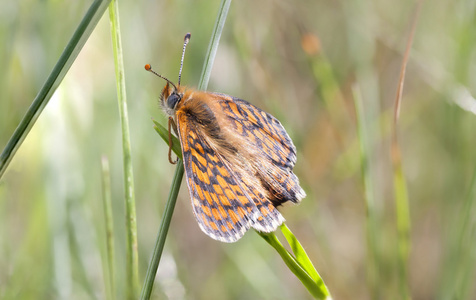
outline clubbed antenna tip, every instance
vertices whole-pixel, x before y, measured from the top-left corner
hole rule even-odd
[[[146,70],[165,80],[173,86],[175,90],[177,90],[177,86],[176,88],[175,84],[165,77],[159,74],[152,70],[152,68],[150,64],[146,64],[145,66],[145,70]]]
[[[186,47],[188,43],[189,42],[191,37],[191,33],[187,33],[184,38],[184,42],[182,55],[180,68],[179,73],[178,82],[178,86],[180,86],[181,78],[182,71],[184,58]]]

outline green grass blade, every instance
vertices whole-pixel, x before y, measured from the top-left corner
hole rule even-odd
[[[116,299],[115,292],[115,270],[114,263],[115,259],[114,236],[114,229],[112,209],[110,174],[109,164],[108,160],[106,156],[104,156],[101,161],[102,169],[103,205],[106,239],[106,266],[103,271],[106,288],[107,299]]]
[[[0,179],[2,177],[11,160],[47,104],[49,100],[61,82],[97,24],[104,13],[110,1],[111,0],[95,0],[92,4],[81,21],[46,81],[43,85],[5,147],[0,156]]]
[[[206,90],[208,85],[209,80],[219,43],[229,9],[232,0],[222,0],[220,6],[215,24],[210,42],[208,48],[204,63],[200,80],[198,86],[198,90]]]
[[[295,257],[298,262],[315,281],[322,281],[322,280],[317,271],[313,265],[306,252],[298,240],[286,225],[284,222],[280,227],[281,230],[289,245],[290,245]]]
[[[118,6],[117,1],[114,0],[110,2],[109,10],[115,67],[117,90],[119,110],[121,123],[123,149],[124,179],[126,214],[126,274],[127,281],[126,290],[126,295],[127,299],[136,299],[139,292],[138,254],[137,237],[137,227],[134,190],[133,169],[132,163],[130,137],[128,121],[124,68],[123,63]]]
[[[315,283],[326,297],[330,298],[330,293],[327,288],[323,280],[315,268],[301,244],[284,222],[280,227],[281,230],[292,250],[296,260],[307,273],[314,281]]]
[[[310,293],[315,299],[331,299],[330,295],[327,289],[322,280],[320,282],[316,282],[306,271],[296,259],[293,255],[288,252],[280,242],[274,233],[263,233],[257,231],[258,234],[269,244],[277,251],[287,266],[296,276],[300,280]]]
[[[169,199],[167,200],[166,209],[156,241],[156,245],[148,266],[146,278],[143,285],[140,299],[150,299],[153,285],[163,249],[178,194],[178,191],[183,177],[184,171],[182,160],[179,159],[172,184],[171,190],[169,194]],[[206,90],[218,47],[219,41],[228,12],[231,0],[222,0],[212,35],[208,50],[206,55],[201,77],[199,82],[198,89],[202,90]],[[168,145],[168,131],[162,126],[154,121],[156,125],[155,129]],[[181,151],[176,148],[177,143],[175,138],[173,149],[176,154],[181,158]]]

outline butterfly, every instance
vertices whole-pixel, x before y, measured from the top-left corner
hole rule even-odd
[[[195,217],[202,231],[212,238],[222,242],[236,242],[251,228],[261,232],[272,232],[286,220],[276,208],[286,202],[299,203],[306,195],[293,171],[296,160],[296,148],[282,125],[275,117],[244,100],[224,94],[194,90],[180,85],[185,50],[191,36],[189,32],[184,39],[182,58],[177,85],[154,71],[148,63],[144,68],[167,81],[160,97],[160,105],[169,118],[169,162],[174,163],[171,158],[171,126],[180,140],[187,183]]]

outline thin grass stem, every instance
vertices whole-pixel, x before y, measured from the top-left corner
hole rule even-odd
[[[111,300],[116,299],[115,292],[115,267],[114,263],[115,259],[114,234],[114,227],[112,209],[110,174],[109,162],[106,156],[101,159],[102,171],[103,205],[106,239],[106,253],[105,268],[103,265],[103,272],[105,280],[107,299]]]
[[[200,90],[206,90],[207,88],[213,65],[221,36],[225,23],[228,13],[231,2],[231,0],[222,0],[219,8],[212,35],[207,51],[205,58],[201,76],[199,81],[198,88]]]
[[[172,217],[184,172],[184,168],[182,160],[180,158],[178,161],[169,195],[160,227],[156,240],[156,244],[150,260],[140,298],[141,300],[150,299],[156,274],[160,261]]]
[[[134,184],[130,137],[128,121],[127,105],[125,81],[125,76],[123,62],[118,5],[117,1],[114,0],[110,2],[109,11],[113,48],[115,67],[117,92],[119,109],[121,124],[123,151],[124,177],[125,200],[126,214],[126,286],[126,295],[127,299],[136,299],[139,292],[138,252],[137,237],[136,204],[135,203]]]

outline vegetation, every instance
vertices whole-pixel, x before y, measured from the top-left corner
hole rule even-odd
[[[424,2],[422,6],[407,67],[396,134],[400,151],[401,169],[395,167],[390,148],[394,140],[394,108],[402,61],[417,3],[410,1],[301,1],[283,1],[232,2],[214,61],[207,90],[226,93],[247,100],[276,116],[287,129],[299,152],[295,171],[308,195],[299,206],[286,206],[280,210],[335,299],[409,298],[420,299],[473,299],[476,295],[474,286],[476,173],[475,140],[476,124],[475,75],[475,7],[470,0]],[[173,81],[177,77],[184,33],[193,32],[185,59],[182,84],[198,87],[219,7],[218,1],[177,1],[119,2],[122,51],[137,223],[137,275],[127,268],[125,189],[122,128],[118,106],[114,55],[106,1],[96,1],[87,27],[78,26],[92,4],[85,2],[38,1],[27,0],[1,2],[0,27],[0,149],[4,148],[37,95],[51,96],[44,83],[59,87],[49,101],[39,103],[43,109],[29,132],[0,179],[0,299],[126,299],[131,280],[143,284],[176,168],[167,161],[168,147],[156,133],[151,117],[164,126],[167,121],[156,103],[164,82],[142,69],[146,62]],[[307,299],[312,297],[275,251],[252,230],[236,244],[221,244],[202,234],[193,217],[186,185],[181,186],[151,298],[232,299]],[[78,28],[91,37],[77,40],[77,47],[68,43]],[[402,208],[395,199],[407,199],[409,220],[402,220]],[[66,65],[57,73],[62,82],[48,76],[60,62]],[[72,58],[60,56],[71,45]],[[105,232],[113,225],[113,240]],[[112,216],[113,221],[106,226],[105,216]],[[113,267],[109,262],[112,244]],[[276,233],[282,241],[289,236]]]

